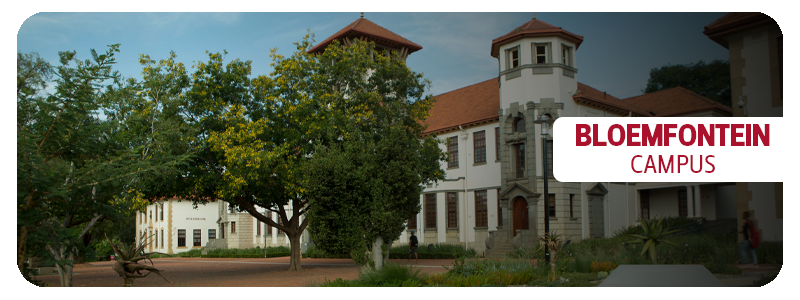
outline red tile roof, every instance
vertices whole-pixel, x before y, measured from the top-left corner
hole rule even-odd
[[[502,44],[526,37],[539,36],[559,36],[571,40],[576,43],[576,50],[579,47],[583,40],[583,36],[577,35],[542,21],[534,18],[513,30],[507,34],[493,40],[492,43],[491,55],[496,58],[498,57],[500,44]]]
[[[378,43],[385,44],[396,48],[405,47],[409,48],[409,54],[422,49],[421,46],[385,28],[378,25],[363,17],[356,20],[347,26],[318,44],[308,51],[310,53],[320,53],[334,40],[341,39],[345,37],[356,37],[363,36]]]
[[[573,100],[577,103],[601,108],[622,115],[628,115],[630,113],[636,116],[652,116],[647,110],[627,102],[623,101],[618,98],[604,92],[598,90],[582,83],[578,82],[578,92],[573,96]]]
[[[459,125],[463,127],[499,120],[498,112],[500,103],[499,96],[499,83],[497,77],[491,79],[436,96],[435,95],[436,102],[430,111],[430,115],[425,121],[428,127],[423,134],[440,133],[458,129]]]
[[[713,22],[705,27],[703,33],[716,42],[726,48],[728,48],[728,41],[722,38],[722,37],[726,35],[763,24],[774,23],[777,27],[777,24],[774,19],[765,14],[757,12],[731,12]]]
[[[713,110],[727,116],[732,116],[731,108],[681,87],[678,87],[629,98],[623,100],[579,82],[578,91],[572,98],[576,103],[610,111],[622,115],[629,115],[643,117],[658,116],[662,117],[677,116],[700,111]],[[430,111],[430,115],[424,122],[428,127],[423,134],[440,133],[457,130],[459,126],[466,127],[499,120],[499,84],[496,77],[485,81],[449,92],[435,96],[436,102]]]
[[[731,108],[682,87],[676,87],[659,91],[625,99],[623,101],[633,104],[653,113],[660,117],[677,116],[690,113],[709,110],[713,110],[727,116],[731,116],[732,112]]]

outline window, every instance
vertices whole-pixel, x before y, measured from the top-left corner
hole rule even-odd
[[[193,246],[196,247],[200,247],[201,245],[201,238],[202,230],[200,229],[194,229],[193,232]]]
[[[160,204],[161,208],[160,213],[160,220],[163,221],[164,219],[164,208],[163,204]]]
[[[641,190],[640,193],[640,202],[641,218],[648,220],[650,215],[649,212],[649,191],[647,190]]]
[[[231,222],[231,233],[236,233],[236,222]]]
[[[158,211],[158,206],[155,206],[156,221],[158,221],[158,215],[159,209]]]
[[[498,226],[503,226],[502,211],[500,203],[500,189],[497,189],[497,216]]]
[[[411,230],[412,229],[417,229],[417,214],[413,215],[412,216],[408,221],[407,228]]]
[[[185,229],[179,229],[178,232],[178,247],[186,247],[186,234]]]
[[[474,147],[474,163],[486,163],[486,148],[485,135],[485,131],[481,131],[473,133]]]
[[[686,217],[688,216],[687,197],[687,192],[684,188],[684,190],[680,190],[678,193],[678,200],[679,216],[682,217]]]
[[[216,230],[214,229],[208,229],[208,239],[211,240],[216,239]]]
[[[269,235],[273,234],[272,233],[272,226],[268,223],[266,223],[267,228],[267,232],[265,232]],[[271,214],[266,217],[269,218],[271,221]]]
[[[549,63],[548,58],[548,52],[549,44],[533,44],[533,54],[534,58],[533,60],[535,64],[544,64]]]
[[[164,246],[164,231],[165,230],[161,229],[161,247],[163,250]]]
[[[449,192],[445,195],[447,195],[447,228],[458,228],[457,204],[457,193],[453,192]]]
[[[458,167],[458,138],[459,137],[455,136],[454,137],[450,137],[448,140],[448,151],[449,155],[448,162],[448,168],[457,167]]]
[[[549,207],[549,217],[556,217],[556,209],[555,194],[549,194],[549,199],[548,203]]]
[[[523,178],[524,176],[525,164],[525,153],[524,144],[517,144],[515,146],[516,178]]]
[[[151,222],[152,220],[152,212],[153,214],[152,210],[149,210],[149,218]]]
[[[573,200],[574,194],[570,194],[569,201],[569,208],[570,218],[574,218],[573,209]]]
[[[261,234],[261,222],[257,220],[257,227],[256,225],[257,232],[257,236],[260,236]]]
[[[497,127],[495,128],[496,146],[496,160],[500,161],[500,138],[499,127]]]
[[[426,229],[436,229],[436,194],[425,194],[425,217]]]
[[[158,248],[158,230],[156,230],[155,233],[155,243],[154,241],[155,245],[154,244],[155,248]]]
[[[512,69],[518,67],[520,64],[520,53],[518,45],[517,47],[512,48],[506,50],[507,69]]]
[[[571,47],[562,44],[562,63],[567,66],[572,67],[573,67],[572,60],[572,51]]]
[[[476,220],[475,227],[488,227],[487,201],[487,194],[486,189],[482,191],[475,191],[475,212]]]
[[[224,223],[220,223],[221,227],[220,226],[221,231],[220,229],[221,237],[223,239],[225,239],[225,225]]]
[[[524,132],[525,130],[525,123],[523,118],[515,118],[513,124],[513,131],[516,132]]]

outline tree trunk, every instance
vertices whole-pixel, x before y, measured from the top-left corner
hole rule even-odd
[[[301,235],[301,231],[297,231],[298,233],[291,235],[287,232],[287,236],[289,237],[290,241],[290,251],[291,251],[289,271],[302,271],[300,260],[302,256],[301,251],[300,239]]]
[[[390,252],[393,242],[388,242],[387,247],[385,252],[384,250],[383,263],[385,265],[389,262]]]
[[[377,236],[372,245],[372,250],[371,252],[375,268],[375,270],[379,270],[382,268],[383,264],[383,252],[381,246],[384,244],[381,236]]]
[[[73,267],[71,264],[61,263],[65,258],[66,250],[64,246],[61,246],[57,248],[51,248],[54,257],[57,261],[56,264],[56,268],[58,273],[61,287],[72,287],[72,274]],[[70,254],[69,257],[70,261],[74,259],[74,255]]]
[[[129,277],[123,277],[124,283],[123,282],[123,287],[133,287],[133,283],[135,278]]]
[[[26,249],[27,243],[27,230],[28,230],[27,226],[22,226],[20,229],[20,234],[18,238],[18,246],[17,253],[18,267],[21,273],[24,275],[23,268],[24,270],[25,256]]]

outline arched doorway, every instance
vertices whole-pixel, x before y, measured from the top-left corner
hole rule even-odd
[[[522,197],[516,197],[513,201],[513,236],[516,236],[517,230],[525,229],[529,229],[528,214],[528,204],[526,200]]]

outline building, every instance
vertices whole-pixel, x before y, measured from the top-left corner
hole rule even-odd
[[[246,212],[238,212],[231,208],[227,202],[221,201],[211,201],[204,205],[199,203],[195,208],[191,201],[181,201],[175,198],[152,201],[143,212],[138,212],[136,217],[137,243],[141,242],[142,238],[150,242],[145,251],[172,254],[203,248],[210,249],[246,248],[284,246],[288,247],[290,243],[288,237],[281,231],[257,220]],[[309,241],[309,237],[307,232],[302,235],[301,242],[304,253]],[[272,220],[280,220],[272,212]],[[291,209],[286,212],[291,218]]]
[[[215,222],[219,217],[218,212],[216,208],[221,201],[213,201],[205,205],[194,207],[191,201],[183,201],[174,198],[152,201],[143,212],[138,212],[136,218],[136,241],[138,245],[144,239],[150,244],[144,249],[148,252],[158,252],[173,254],[202,248],[210,240],[215,240],[219,235],[224,235],[224,231],[218,232]]]
[[[620,99],[578,81],[579,65],[578,50],[583,40],[581,36],[534,18],[491,42],[491,55],[498,59],[498,77],[436,96],[437,101],[425,122],[428,127],[424,134],[436,134],[442,142],[440,147],[449,154],[449,161],[441,163],[447,179],[425,187],[420,198],[421,212],[409,220],[408,227],[396,243],[406,243],[410,230],[416,230],[421,244],[445,243],[462,244],[490,256],[501,256],[516,246],[531,247],[544,232],[544,213],[549,215],[551,229],[573,240],[612,236],[615,230],[637,223],[639,217],[647,219],[659,216],[683,216],[711,221],[736,218],[738,208],[746,203],[740,184],[684,182],[664,183],[586,182],[558,182],[549,171],[547,178],[543,177],[543,161],[539,119],[543,114],[553,119],[563,117],[731,117],[737,111],[680,87],[625,99]],[[244,213],[236,213],[219,201],[214,224],[221,234],[208,245],[217,248],[246,248],[258,246],[289,245],[286,237]],[[423,50],[421,46],[361,17],[311,49],[310,53],[320,53],[335,39],[346,45],[355,38],[375,42],[377,48],[398,52],[404,60],[417,51]],[[548,168],[552,169],[552,143],[548,143]],[[301,243],[305,246],[311,241],[305,232]],[[550,186],[546,196],[543,188],[545,178]],[[763,236],[767,239],[774,229],[765,230]],[[544,211],[544,200],[549,202],[549,211]],[[749,69],[739,72],[748,75]]]
[[[705,27],[704,35],[729,50],[731,71],[731,87],[734,117],[783,117],[783,39],[782,32],[776,21],[762,13],[730,13]],[[749,211],[756,228],[760,229],[762,240],[782,240],[783,232],[783,182],[742,182],[736,184],[736,211],[739,218],[739,228],[743,227],[742,212]]]

